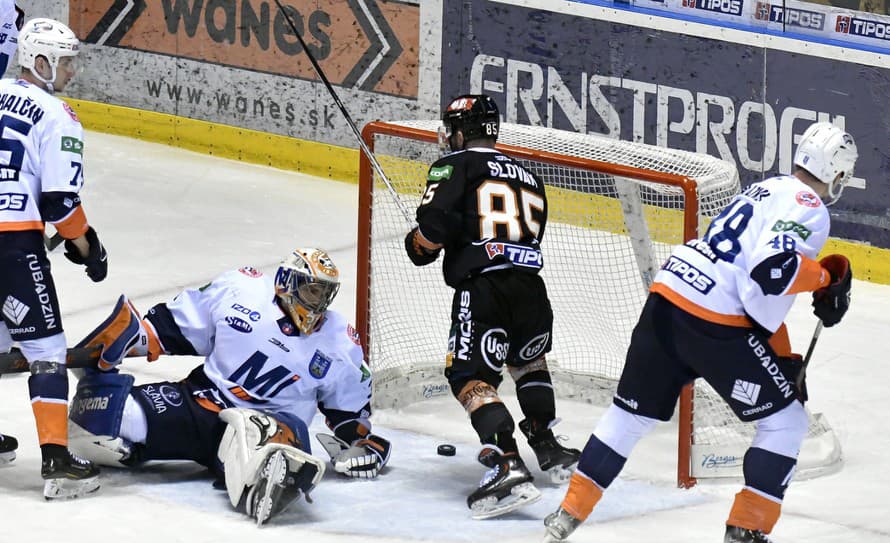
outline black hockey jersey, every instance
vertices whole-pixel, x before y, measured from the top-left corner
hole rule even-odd
[[[476,274],[495,269],[511,268],[528,273],[538,273],[543,265],[540,243],[546,226],[547,206],[544,183],[513,159],[493,149],[485,148],[471,148],[444,156],[430,167],[425,191],[416,215],[420,231],[427,240],[444,246],[443,273],[447,284],[454,287],[462,280]]]

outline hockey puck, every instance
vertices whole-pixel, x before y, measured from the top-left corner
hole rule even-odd
[[[442,444],[437,447],[437,454],[443,456],[455,456],[456,452],[455,446],[448,444]]]

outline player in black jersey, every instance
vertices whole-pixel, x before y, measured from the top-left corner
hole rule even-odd
[[[544,183],[518,162],[494,149],[500,128],[498,108],[490,96],[466,94],[453,100],[444,113],[439,142],[453,151],[431,165],[425,191],[417,211],[418,226],[406,235],[405,248],[414,265],[430,265],[444,249],[443,271],[446,284],[454,288],[451,331],[445,373],[455,396],[465,408],[483,446],[478,460],[490,470],[467,500],[475,518],[491,518],[536,500],[541,496],[518,452],[514,434],[514,421],[497,393],[505,367],[516,383],[517,395],[525,419],[519,423],[542,468],[555,483],[567,480],[581,452],[561,446],[550,429],[556,422],[554,394],[545,358],[552,344],[552,313],[544,282],[538,273],[544,265],[540,246],[547,220],[547,202]]]

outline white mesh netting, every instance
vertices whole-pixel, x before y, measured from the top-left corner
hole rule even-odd
[[[545,264],[543,272],[554,312],[554,346],[548,357],[558,395],[605,405],[610,401],[619,377],[630,335],[646,297],[649,281],[675,244],[683,242],[685,198],[681,187],[637,179],[623,170],[619,176],[592,169],[565,166],[573,156],[632,168],[689,177],[696,181],[699,215],[690,217],[703,228],[739,191],[739,177],[733,164],[705,155],[541,127],[502,124],[498,144],[549,153],[547,157],[520,161],[547,184],[549,218],[542,246]],[[421,268],[413,266],[404,253],[403,238],[413,223],[413,215],[425,186],[427,167],[442,155],[437,145],[400,135],[374,135],[374,152],[392,186],[388,186],[375,174],[372,195],[369,285],[359,284],[359,289],[368,288],[368,358],[375,375],[374,404],[378,407],[397,407],[450,393],[442,373],[447,345],[452,290],[444,284],[439,263]],[[694,397],[692,469],[696,475],[739,475],[742,457],[753,436],[753,426],[741,423],[708,385],[699,379]],[[401,121],[386,124],[423,130],[434,135],[440,121]],[[820,418],[812,418],[811,435],[818,437],[831,432]],[[554,160],[551,154],[567,158]]]

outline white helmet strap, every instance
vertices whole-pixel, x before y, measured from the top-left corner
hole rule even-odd
[[[48,79],[43,78],[39,73],[36,67],[36,60],[35,63],[35,67],[29,70],[33,77],[45,85],[46,89],[49,94],[55,94],[54,84],[57,74],[56,66],[51,63],[47,57],[42,55],[37,58],[44,58],[49,66],[51,71],[51,77]]]

